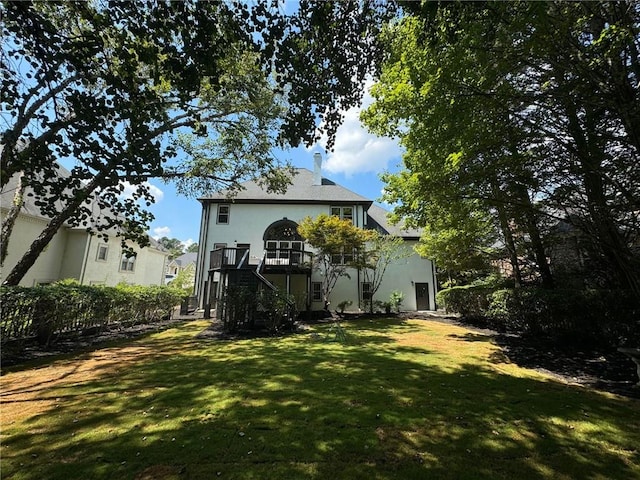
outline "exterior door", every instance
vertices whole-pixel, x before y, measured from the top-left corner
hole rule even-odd
[[[429,283],[415,283],[416,299],[416,304],[417,310],[430,310],[429,297]]]

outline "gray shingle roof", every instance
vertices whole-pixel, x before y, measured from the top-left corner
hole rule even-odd
[[[420,230],[412,229],[404,229],[397,225],[392,225],[388,219],[389,212],[381,207],[373,204],[367,212],[369,219],[368,226],[374,228],[378,226],[388,234],[406,238],[419,238],[421,234]]]
[[[174,262],[181,267],[185,267],[192,263],[196,264],[195,263],[197,259],[197,252],[189,252],[181,255],[175,258],[173,261]]]
[[[313,185],[313,172],[304,168],[299,168],[292,179],[292,183],[284,194],[268,192],[254,181],[250,181],[242,183],[243,190],[237,193],[233,199],[229,201],[227,191],[211,194],[200,198],[200,202],[214,202],[218,201],[242,203],[346,203],[370,205],[372,201],[326,178],[322,177],[322,185]]]

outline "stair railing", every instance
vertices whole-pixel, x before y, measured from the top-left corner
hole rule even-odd
[[[247,249],[244,254],[240,261],[237,265],[236,269],[241,269],[244,264],[247,260],[249,256],[250,251]]]

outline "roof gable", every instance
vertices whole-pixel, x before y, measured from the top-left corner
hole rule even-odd
[[[381,229],[384,233],[408,239],[419,238],[421,235],[421,231],[414,229],[404,229],[396,225],[392,225],[388,220],[388,216],[390,212],[374,204],[367,210],[368,222],[368,227],[373,229],[377,228]]]

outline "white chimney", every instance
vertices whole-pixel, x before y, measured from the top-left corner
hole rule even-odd
[[[322,156],[320,152],[315,152],[313,158],[314,156],[314,166],[313,185],[322,185]]]

